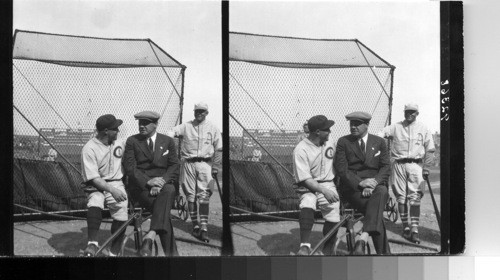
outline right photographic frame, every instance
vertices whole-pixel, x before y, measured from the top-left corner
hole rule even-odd
[[[443,81],[441,70],[442,10],[439,2],[420,1],[408,3],[390,2],[231,2],[229,6],[229,172],[230,225],[235,256],[346,255],[427,255],[449,253],[447,241],[449,229],[448,212],[441,214],[442,173],[441,163],[442,89],[449,81]]]

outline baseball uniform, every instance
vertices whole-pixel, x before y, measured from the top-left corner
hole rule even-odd
[[[92,138],[83,146],[81,159],[82,163],[82,175],[84,182],[88,182],[96,178],[102,178],[111,186],[125,192],[125,187],[122,180],[123,176],[122,163],[121,165],[124,147],[124,140],[117,140],[108,146],[104,144],[96,138]],[[103,191],[103,192],[95,190],[87,192],[87,207],[98,207],[103,209],[106,204],[110,211],[112,218],[119,221],[128,221],[128,216],[127,209],[128,201],[127,200],[117,203],[109,192]]]
[[[416,121],[410,124],[404,121],[401,121],[384,128],[380,135],[384,137],[392,140],[391,151],[391,184],[398,203],[405,203],[407,198],[411,201],[419,201],[422,195],[423,186],[425,185],[422,175],[422,163],[424,167],[431,165],[435,148],[431,131],[424,125]]]
[[[316,181],[322,186],[332,189],[336,194],[337,190],[333,182],[335,176],[333,166],[335,151],[335,140],[329,139],[323,146],[317,146],[311,142],[308,138],[304,138],[295,148],[293,152],[294,173],[295,181],[299,183],[308,179],[312,179]],[[323,194],[318,192],[313,193],[308,189],[304,187],[299,187],[295,190],[300,196],[300,201],[299,208],[310,208],[314,210],[320,209],[325,220],[332,222],[339,222],[340,218],[339,213],[339,202],[329,203],[325,198]]]
[[[173,128],[172,130],[176,137],[182,137],[181,148],[182,167],[181,172],[181,183],[186,196],[187,201],[191,202],[195,202],[195,195],[201,201],[209,201],[212,192],[209,187],[209,183],[213,180],[211,176],[211,170],[212,168],[210,163],[216,151],[222,151],[222,142],[221,135],[217,127],[206,119],[198,125],[193,125],[193,121],[189,121]]]

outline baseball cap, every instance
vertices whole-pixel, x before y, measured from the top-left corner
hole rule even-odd
[[[148,120],[152,122],[157,122],[160,117],[160,114],[156,112],[152,111],[143,111],[134,115],[134,118],[137,120],[143,119]]]
[[[194,110],[204,110],[208,111],[208,106],[207,104],[203,102],[200,102],[196,104],[195,103]]]
[[[356,111],[356,112],[349,113],[349,114],[345,116],[347,120],[352,121],[360,121],[364,123],[368,123],[371,120],[372,116],[368,113],[360,111]]]
[[[419,111],[418,105],[414,103],[409,103],[405,105],[405,107],[404,111],[410,110],[413,111]]]
[[[322,115],[317,115],[310,118],[307,123],[308,125],[309,131],[313,132],[319,129],[320,130],[324,130],[329,128],[335,124],[336,123],[332,120],[328,120],[326,116]]]
[[[107,115],[100,116],[96,121],[96,127],[98,131],[101,131],[105,129],[113,129],[118,127],[124,122],[120,119],[116,119],[115,115],[109,114],[105,114]]]

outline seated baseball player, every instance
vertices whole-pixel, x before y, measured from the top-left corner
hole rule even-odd
[[[385,225],[383,219],[383,213],[388,197],[387,182],[390,172],[390,166],[386,143],[384,139],[368,133],[368,127],[371,119],[371,115],[365,112],[354,112],[346,115],[346,119],[350,122],[350,134],[339,138],[335,157],[335,169],[340,179],[340,183],[339,190],[343,198],[347,200],[353,207],[364,213],[363,226],[363,232],[360,237],[355,243],[354,254],[360,255],[364,254],[364,250],[367,243],[367,237],[371,235],[377,254],[390,254]]]
[[[97,135],[86,143],[82,150],[81,160],[82,172],[85,188],[84,190],[87,195],[87,206],[88,244],[84,252],[84,256],[94,256],[98,250],[98,245],[97,236],[102,220],[102,214],[105,204],[108,206],[113,221],[111,227],[111,234],[115,233],[128,219],[127,207],[128,203],[124,184],[122,180],[123,176],[121,163],[123,151],[123,141],[117,141],[118,127],[124,122],[108,114],[98,118],[96,122]],[[124,237],[124,230],[113,240],[109,256],[115,256],[119,253],[120,247]]]
[[[328,120],[324,115],[318,115],[310,118],[308,122],[309,135],[298,143],[293,152],[294,176],[298,187],[296,190],[300,197],[300,202],[299,206],[300,210],[299,220],[300,232],[300,248],[297,255],[310,255],[311,251],[310,236],[314,222],[314,213],[317,208],[321,210],[325,223],[323,229],[324,236],[340,221],[339,208],[339,197],[333,180],[335,175],[333,167],[333,163],[335,151],[335,141],[329,139],[330,127],[334,125],[334,120]],[[337,236],[333,236],[325,242],[322,253],[325,255],[332,255],[335,242]]]
[[[166,256],[173,256],[178,255],[170,214],[176,195],[175,185],[178,184],[179,172],[179,165],[174,140],[167,136],[156,132],[160,115],[151,111],[144,111],[133,115],[139,121],[139,134],[131,136],[126,141],[123,164],[128,180],[127,188],[133,200],[152,212],[150,231],[145,235],[140,252],[142,256],[151,256],[153,240],[158,235]]]

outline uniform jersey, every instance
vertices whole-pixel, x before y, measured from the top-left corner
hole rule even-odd
[[[428,161],[430,157],[424,158],[428,152],[434,152],[435,148],[432,134],[425,125],[416,121],[408,125],[403,121],[401,121],[384,128],[379,136],[393,140],[391,146],[391,159],[395,160],[396,159],[408,158],[413,159],[424,159],[426,164],[426,165],[431,163],[426,161]]]
[[[210,122],[206,120],[196,126],[193,125],[193,121],[189,121],[173,128],[172,130],[175,134],[178,137],[182,136],[181,157],[185,159],[198,157],[207,158],[211,158],[214,154],[215,151],[222,151],[222,141],[220,132],[217,127]]]
[[[96,178],[101,178],[105,180],[119,180],[123,178],[122,161],[122,157],[124,149],[124,143],[123,139],[117,140],[110,145],[106,145],[94,137],[87,142],[83,147],[81,160],[82,164],[82,176],[84,181],[87,182]]]
[[[332,139],[328,141],[322,146],[317,146],[311,142],[308,138],[304,138],[295,148],[293,152],[294,168],[294,176],[297,183],[304,181],[308,179],[313,179],[317,181],[333,181],[335,175],[334,173],[333,166],[336,142]]]

